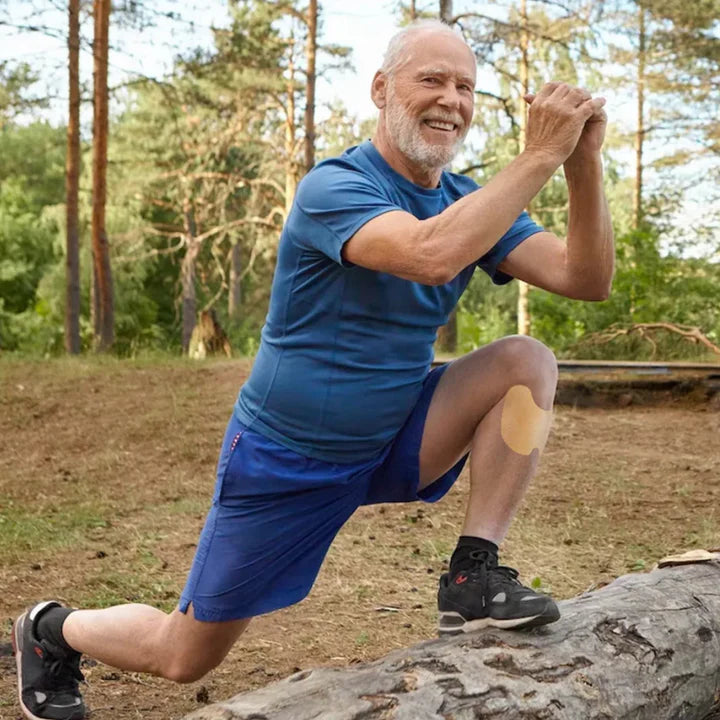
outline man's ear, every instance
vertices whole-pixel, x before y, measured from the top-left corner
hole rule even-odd
[[[378,109],[384,109],[386,102],[386,97],[388,81],[388,78],[386,74],[379,69],[374,76],[371,87],[371,98]]]

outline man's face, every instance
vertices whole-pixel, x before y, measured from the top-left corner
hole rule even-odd
[[[402,153],[415,164],[428,170],[441,168],[449,164],[460,148],[469,128],[474,109],[475,61],[469,49],[461,40],[442,34],[422,33],[409,46],[410,60],[400,67],[388,81],[386,97],[385,116],[388,133]]]

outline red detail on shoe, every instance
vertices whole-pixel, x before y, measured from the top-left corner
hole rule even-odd
[[[460,574],[456,577],[455,584],[459,585],[467,581],[468,577],[469,576]]]
[[[38,646],[34,646],[34,652],[41,658],[45,657],[44,656],[43,650]]]

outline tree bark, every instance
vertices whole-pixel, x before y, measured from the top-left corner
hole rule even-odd
[[[458,340],[457,317],[457,308],[453,308],[445,325],[438,328],[437,339],[435,347],[438,352],[453,354],[457,351]],[[439,0],[438,16],[441,21],[449,25],[453,23],[453,4],[452,0]]]
[[[97,350],[107,350],[114,344],[114,312],[113,291],[108,242],[105,227],[106,183],[108,127],[108,43],[110,0],[94,0],[93,10],[94,16],[94,40],[93,45],[94,69],[93,169],[92,222],[92,245],[100,312],[95,328]]]
[[[520,81],[521,85],[520,110],[520,143],[519,151],[521,152],[525,149],[528,114],[528,107],[523,98],[529,91],[529,44],[527,0],[521,0],[520,13],[522,24],[520,43],[521,54],[520,61]],[[521,335],[531,335],[531,326],[529,304],[529,296],[530,288],[526,282],[519,280],[518,285],[517,316],[517,332]]]
[[[440,353],[447,354],[455,354],[457,351],[458,328],[457,327],[457,308],[453,308],[448,318],[448,322],[444,325],[438,328],[437,337],[435,345],[435,349]]]
[[[236,238],[232,240],[232,245],[230,257],[229,288],[228,299],[228,317],[233,320],[238,320],[240,316],[242,301],[241,253],[240,241]]]
[[[69,0],[68,9],[68,45],[69,107],[67,134],[66,175],[66,296],[65,319],[65,349],[68,354],[77,354],[81,351],[79,322],[80,310],[79,230],[79,212],[78,208],[80,149],[79,126],[80,98],[79,73],[79,0]]]
[[[558,623],[524,632],[491,629],[454,637],[428,641],[394,653],[373,663],[340,669],[306,670],[266,687],[205,708],[188,716],[187,720],[473,720],[489,720],[704,720],[720,708],[720,561],[714,561],[657,569],[647,574],[625,575],[606,587],[561,603],[562,618]]]
[[[188,353],[192,335],[196,323],[197,311],[195,279],[196,281],[196,261],[199,250],[199,244],[196,238],[197,234],[195,219],[191,201],[187,197],[183,203],[183,218],[185,238],[185,254],[182,261],[181,268],[182,302],[182,349],[184,354]]]
[[[315,99],[316,77],[317,33],[318,9],[317,0],[310,0],[306,17],[307,21],[306,72],[306,104],[304,120],[305,128],[305,173],[309,172],[315,164]]]
[[[441,21],[449,25],[453,25],[453,4],[452,0],[440,0],[439,5],[439,17]]]
[[[642,200],[643,178],[643,148],[645,131],[644,118],[646,47],[646,33],[645,18],[646,10],[642,3],[638,3],[638,58],[637,81],[637,125],[635,137],[635,145],[636,167],[633,200],[633,224],[635,229],[639,228],[642,222],[643,213]]]
[[[287,102],[285,132],[285,152],[286,156],[285,179],[285,218],[289,215],[293,202],[298,180],[297,171],[297,165],[295,157],[296,149],[296,125],[295,114],[296,110],[295,101],[296,85],[295,87],[294,37],[291,37],[290,44],[286,86],[287,96]]]

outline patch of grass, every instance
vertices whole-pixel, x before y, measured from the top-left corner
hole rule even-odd
[[[550,585],[543,581],[541,577],[537,576],[534,576],[531,581],[530,585],[534,590],[548,594],[552,595],[552,589]]]
[[[449,560],[454,549],[454,543],[434,538],[424,542],[422,549],[426,552],[426,557],[430,560],[442,562]]]
[[[712,549],[720,546],[720,531],[716,518],[699,518],[699,523],[693,528],[689,528],[683,537],[683,541],[684,545],[690,548]]]
[[[368,584],[361,584],[356,587],[355,593],[358,600],[362,600],[367,598],[371,596],[372,586]]]
[[[174,583],[161,576],[154,575],[150,572],[141,573],[133,572],[111,571],[95,577],[88,578],[83,587],[83,593],[77,599],[81,606],[101,609],[116,605],[127,603],[141,603],[151,605],[169,613],[176,606],[180,588]]]
[[[49,549],[66,548],[82,544],[84,534],[92,529],[109,527],[109,523],[104,516],[104,509],[93,506],[81,505],[70,505],[59,508],[54,512],[33,513],[11,501],[0,503],[0,559],[6,562],[17,562],[20,557],[27,554],[34,554]]]

